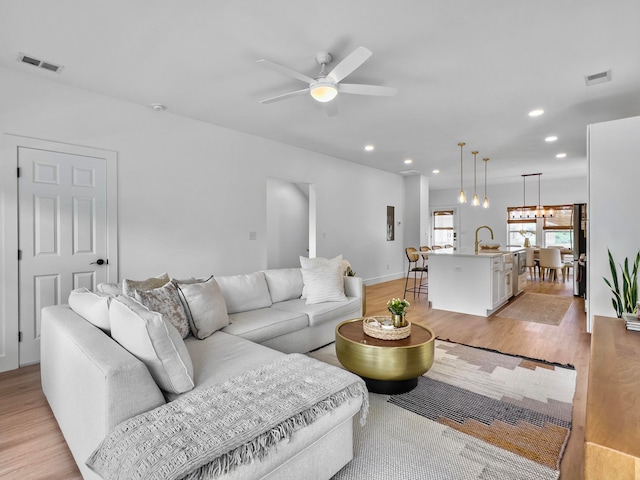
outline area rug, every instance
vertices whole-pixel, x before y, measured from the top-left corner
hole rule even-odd
[[[370,393],[370,409],[366,425],[362,427],[354,421],[354,459],[335,476],[334,480],[389,479],[450,479],[545,480],[559,478],[559,465],[571,428],[571,417],[576,375],[573,368],[437,340],[434,365],[420,380],[415,389],[405,394],[391,396]],[[333,344],[311,353],[314,358],[338,365]]]
[[[496,314],[497,317],[507,318],[553,325],[559,325],[573,301],[573,297],[563,297],[555,295],[532,293],[523,293],[521,297],[516,298],[511,304]]]

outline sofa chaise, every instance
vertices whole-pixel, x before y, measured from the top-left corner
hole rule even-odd
[[[86,463],[92,453],[105,453],[105,443],[118,430],[117,426],[198,396],[219,395],[235,382],[284,361],[295,364],[313,360],[302,354],[334,341],[335,325],[346,319],[362,316],[363,310],[363,287],[361,278],[336,275],[336,269],[321,266],[316,268],[271,269],[246,275],[168,281],[167,275],[151,279],[151,287],[125,280],[122,284],[101,284],[95,293],[80,288],[69,296],[69,304],[44,308],[42,314],[41,359],[42,388],[84,478],[102,478],[96,472],[95,463],[89,468]],[[327,378],[337,375],[353,375],[345,380],[357,387],[313,421],[285,436],[261,456],[218,473],[215,478],[226,480],[259,478],[278,479],[300,478],[300,472],[305,471],[305,478],[329,479],[353,457],[352,418],[367,407],[366,389],[357,376],[328,365]],[[168,320],[169,312],[149,307],[148,297],[176,287],[189,324],[188,333],[183,333]],[[166,352],[169,358],[156,358]]]

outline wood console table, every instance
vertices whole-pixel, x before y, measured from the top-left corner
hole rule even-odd
[[[585,434],[585,480],[626,479],[640,480],[640,332],[627,331],[621,319],[595,316],[592,333],[587,398]]]

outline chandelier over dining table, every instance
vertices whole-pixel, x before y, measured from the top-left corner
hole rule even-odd
[[[543,173],[530,173],[528,174],[522,174],[523,182],[523,202],[521,206],[511,210],[511,219],[514,220],[538,218],[550,218],[554,216],[555,210],[551,207],[543,207],[540,200],[541,196],[541,183],[540,178]],[[538,201],[536,207],[528,206],[526,202],[526,181],[527,177],[531,177],[536,176],[538,180]]]

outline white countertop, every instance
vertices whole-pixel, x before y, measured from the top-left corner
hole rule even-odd
[[[490,249],[479,249],[478,253],[476,253],[472,250],[468,250],[464,249],[460,250],[456,250],[451,248],[432,250],[428,252],[430,256],[437,255],[460,256],[468,257],[470,256],[494,257],[508,253],[523,252],[525,251],[524,247],[502,247],[496,250]]]
[[[443,249],[438,249],[429,252],[429,257],[436,256],[466,257],[495,257],[503,255],[506,253],[499,250],[488,250],[481,252],[476,253],[472,250],[465,250]]]

